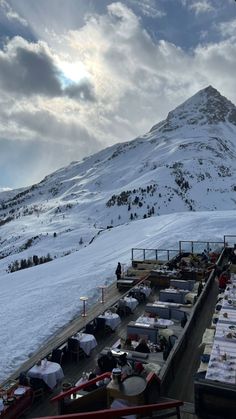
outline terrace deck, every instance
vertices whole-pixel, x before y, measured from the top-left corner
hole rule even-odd
[[[213,286],[207,298],[207,304],[204,305],[204,309],[199,313],[198,320],[191,333],[191,338],[179,363],[177,371],[165,395],[167,397],[183,400],[185,403],[181,411],[181,417],[184,419],[196,418],[197,417],[194,413],[194,387],[193,389],[194,375],[198,368],[201,351],[199,345],[206,327],[209,326],[209,320],[214,310],[218,288],[216,281],[213,281]],[[74,384],[81,376],[83,371],[93,371],[97,364],[97,357],[105,347],[111,347],[116,342],[118,338],[124,339],[126,336],[126,329],[129,322],[136,319],[139,315],[143,313],[145,308],[145,303],[139,304],[134,313],[122,319],[122,323],[115,332],[102,338],[97,337],[98,345],[93,351],[91,357],[82,359],[77,363],[66,362],[63,366],[63,370],[65,375],[65,380]],[[42,403],[36,404],[30,412],[25,418],[28,419],[57,414],[57,406],[50,403],[50,398],[60,392],[60,388],[56,388],[52,394],[44,399]],[[106,298],[107,303],[102,306],[102,311],[113,302],[117,301],[121,296],[116,287],[116,284],[113,284],[107,289]],[[79,318],[68,330],[64,331],[63,339],[73,330],[74,333],[84,326],[84,318]],[[101,304],[97,304],[89,309],[86,321],[95,317],[101,310]],[[156,357],[156,362],[164,363],[159,352]],[[155,287],[154,291],[155,297],[159,294],[159,289]],[[54,345],[59,341],[55,340]]]

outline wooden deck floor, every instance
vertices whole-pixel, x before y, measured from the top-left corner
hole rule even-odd
[[[203,311],[199,316],[199,320],[196,325],[191,336],[191,340],[187,346],[184,358],[180,361],[178,371],[166,395],[166,397],[182,400],[186,403],[181,410],[181,419],[192,419],[197,418],[194,412],[194,389],[193,385],[194,379],[194,375],[198,368],[201,351],[199,347],[205,328],[209,326],[210,319],[214,310],[216,300],[218,291],[218,287],[216,282],[214,282]],[[94,350],[91,357],[80,360],[78,364],[74,363],[64,363],[63,368],[66,380],[74,384],[81,376],[83,371],[91,371],[95,369],[97,364],[97,357],[103,348],[112,346],[119,337],[125,338],[126,334],[126,329],[127,323],[134,319],[143,312],[145,305],[144,303],[136,307],[135,314],[130,315],[124,319],[116,332],[106,336],[101,339],[97,338],[98,345]],[[43,403],[36,404],[31,411],[25,418],[29,419],[57,414],[57,405],[50,403],[50,398],[60,392],[60,388],[56,388],[53,393],[46,397]],[[99,303],[90,308],[86,322],[90,319],[94,318],[98,310],[102,311],[120,298],[121,295],[114,284],[107,289],[106,299],[107,301],[101,310],[101,304]],[[73,322],[61,334],[61,338],[55,337],[53,344],[54,348],[59,341],[65,340],[65,336],[69,336],[83,327],[84,319],[80,317]]]

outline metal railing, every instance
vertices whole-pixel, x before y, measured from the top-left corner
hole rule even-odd
[[[62,415],[52,416],[48,416],[42,417],[45,419],[79,419],[83,418],[92,419],[110,419],[123,417],[128,415],[137,414],[143,414],[146,418],[151,417],[153,412],[158,411],[163,411],[163,414],[157,416],[159,419],[162,418],[174,417],[175,416],[179,419],[181,418],[180,412],[180,408],[183,404],[183,401],[173,400],[175,401],[162,402],[154,404],[146,405],[142,405],[131,407],[115,409],[106,409],[98,411],[92,412],[88,412],[68,414]],[[170,409],[174,409],[174,411],[170,412],[165,411]],[[41,417],[34,419],[42,419]]]
[[[73,413],[54,416],[47,416],[43,419],[74,419],[87,418],[108,419],[119,418],[127,415],[136,414],[145,414],[146,418],[152,416],[152,413],[156,411],[164,411],[163,415],[158,415],[158,418],[166,418],[175,416],[179,419],[181,418],[180,413],[180,408],[183,404],[183,402],[178,400],[161,400],[157,403],[128,407],[124,407],[115,409],[110,409],[110,408],[97,411],[84,412],[80,413]],[[52,398],[51,402],[63,403],[63,400],[78,392],[80,390],[84,390],[97,382],[111,377],[111,372],[107,372],[86,382],[72,388]],[[153,373],[149,373],[147,380],[148,385],[156,379],[156,375]],[[174,411],[168,412],[165,411],[170,409],[174,409]]]
[[[143,260],[141,261],[149,260],[159,261],[158,260],[164,261],[168,261],[174,257],[179,254],[179,250],[161,249],[152,249],[136,248],[132,248],[131,251],[131,259],[132,261],[137,260]]]
[[[224,235],[224,247],[234,247],[234,246],[236,243],[236,235]]]
[[[228,235],[224,237],[223,241],[195,241],[183,240],[179,241],[179,249],[161,249],[139,248],[131,248],[131,261],[146,261],[150,260],[157,261],[159,260],[164,261],[168,261],[172,259],[176,256],[182,253],[191,253],[195,254],[198,253],[202,253],[205,249],[208,252],[221,252],[224,247],[234,238],[233,242],[236,243],[236,235]]]
[[[195,254],[198,253],[202,253],[205,249],[208,252],[214,251],[221,252],[224,247],[225,247],[224,240],[219,242],[209,241],[187,241],[181,240],[183,241],[179,241],[179,253],[182,253],[187,252]]]

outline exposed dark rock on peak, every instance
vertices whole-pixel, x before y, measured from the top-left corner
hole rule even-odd
[[[189,99],[170,112],[169,113],[166,120],[154,126],[151,131],[158,129],[162,132],[168,132],[187,125],[200,125],[198,126],[217,124],[221,122],[229,122],[236,125],[236,106],[219,93],[216,89],[211,86],[208,86],[198,92]]]

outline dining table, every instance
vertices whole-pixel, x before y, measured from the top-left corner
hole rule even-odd
[[[28,376],[31,378],[38,378],[43,380],[47,386],[51,389],[55,388],[58,383],[64,378],[64,374],[60,364],[54,362],[46,361],[42,361],[40,365],[34,365],[28,372]]]
[[[138,290],[142,293],[146,295],[144,296],[147,298],[150,296],[151,292],[151,288],[148,286],[142,284],[138,285],[140,286],[133,288]]]
[[[159,318],[156,319],[156,318],[145,316],[144,317],[143,315],[136,319],[136,325],[137,323],[144,324],[150,324],[154,326],[164,327],[168,327],[174,325],[174,321],[169,319]]]
[[[133,375],[126,378],[119,384],[112,380],[107,386],[108,406],[110,406],[114,400],[124,400],[128,402],[136,404],[136,405],[143,404],[145,399],[145,391],[147,383],[144,377],[138,376]],[[112,407],[116,407],[113,403]]]
[[[211,380],[218,381],[230,384],[236,384],[236,304],[234,304],[234,294],[236,296],[236,284],[234,280],[225,291],[223,300],[221,301],[222,305],[218,318],[218,321],[216,325],[214,340],[206,374],[206,378]]]
[[[91,334],[83,333],[79,332],[73,337],[78,340],[81,348],[85,353],[85,354],[89,356],[92,350],[97,346],[97,342],[95,337]]]
[[[126,296],[123,300],[125,301],[125,305],[130,308],[131,312],[134,312],[135,309],[139,303],[137,299],[133,297]]]
[[[112,313],[106,312],[105,313],[98,316],[100,318],[105,319],[105,321],[106,325],[110,327],[113,331],[121,324],[121,320],[120,316],[116,313]]]
[[[185,290],[181,289],[178,290],[173,288],[165,288],[167,289],[160,290],[159,300],[162,302],[162,301],[173,302],[183,304],[185,303],[185,295],[189,293],[189,290]]]

